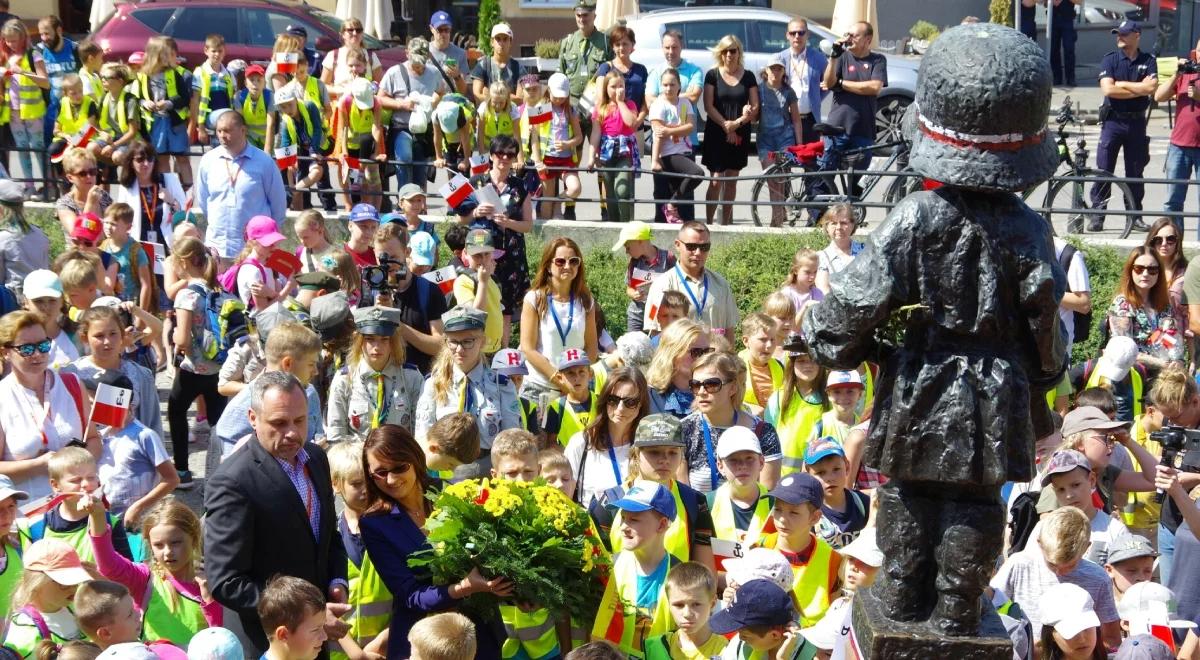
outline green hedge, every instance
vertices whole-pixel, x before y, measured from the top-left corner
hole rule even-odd
[[[784,236],[757,236],[714,245],[708,266],[723,275],[732,286],[740,312],[744,315],[760,309],[764,300],[786,278],[794,253],[801,248],[821,249],[829,242],[822,232],[811,230]],[[1094,311],[1092,333],[1088,340],[1076,345],[1073,351],[1073,360],[1078,361],[1099,355],[1098,330],[1119,279],[1126,253],[1110,247],[1083,245],[1070,238],[1084,254],[1091,280]],[[624,288],[626,256],[598,248],[586,252],[585,260],[588,283],[604,311],[609,332],[615,338],[624,332],[627,300]],[[31,222],[43,228],[50,240],[52,257],[63,251],[64,239],[59,223],[51,212],[38,210],[29,212]],[[526,246],[531,274],[535,271],[541,257],[542,245],[532,238]],[[443,243],[443,263],[447,257]]]

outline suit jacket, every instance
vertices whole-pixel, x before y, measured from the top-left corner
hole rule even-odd
[[[267,641],[256,612],[260,594],[269,578],[278,573],[308,580],[326,593],[332,581],[346,578],[347,556],[339,535],[328,461],[322,450],[313,443],[306,444],[309,474],[317,494],[320,508],[319,532],[314,538],[301,497],[276,459],[265,450],[255,437],[226,459],[208,480],[205,490],[206,519],[204,529],[205,563],[207,578],[216,600],[238,613],[247,635],[256,646],[255,658],[266,649]]]

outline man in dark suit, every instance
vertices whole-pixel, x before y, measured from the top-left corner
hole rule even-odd
[[[266,650],[267,640],[255,610],[262,590],[270,577],[279,573],[304,579],[319,587],[328,597],[326,630],[332,640],[342,637],[349,627],[338,618],[347,612],[346,553],[336,530],[337,523],[328,461],[321,448],[307,442],[307,401],[301,384],[290,374],[276,371],[264,373],[252,383],[249,418],[255,437],[228,457],[208,479],[205,497],[207,515],[204,532],[206,574],[215,599],[238,614],[256,657]]]

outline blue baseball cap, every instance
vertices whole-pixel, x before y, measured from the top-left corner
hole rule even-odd
[[[660,484],[649,481],[641,480],[634,483],[625,493],[623,497],[608,505],[609,507],[631,512],[656,511],[672,522],[676,517],[677,511],[674,499],[670,492]]]
[[[783,477],[769,494],[778,500],[794,505],[807,503],[819,508],[823,505],[824,496],[823,487],[815,477],[806,473],[794,473]]]
[[[446,26],[452,26],[452,20],[449,14],[445,11],[441,11],[439,10],[432,15],[430,21],[430,27],[436,28]]]
[[[352,207],[349,217],[350,221],[355,222],[372,221],[379,222],[380,218],[377,208],[371,204],[363,203],[359,203]]]
[[[394,222],[407,224],[407,218],[403,213],[395,212],[388,212],[390,213],[383,214],[380,219],[381,224],[384,223]]]
[[[804,458],[806,464],[811,466],[825,458],[831,456],[836,456],[845,457],[845,453],[843,448],[837,440],[831,436],[825,436],[815,439],[810,442],[806,448]]]
[[[412,234],[409,241],[409,246],[411,250],[410,257],[415,265],[422,266],[434,266],[437,247],[435,239],[427,232],[419,231]]]
[[[752,626],[786,626],[796,618],[791,595],[774,582],[764,579],[755,579],[739,586],[734,595],[731,604],[712,616],[709,622],[710,629],[720,635],[727,635]]]
[[[1111,34],[1127,35],[1135,32],[1137,33],[1141,33],[1141,26],[1137,21],[1129,20],[1124,20],[1116,27],[1111,30]]]

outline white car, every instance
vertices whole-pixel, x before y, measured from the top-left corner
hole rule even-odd
[[[626,18],[627,25],[635,32],[636,44],[632,59],[652,70],[664,64],[660,39],[667,30],[678,30],[684,37],[682,57],[706,71],[715,65],[710,49],[725,35],[734,34],[743,42],[746,68],[758,74],[771,56],[787,48],[786,27],[793,15],[773,10],[751,7],[687,7],[646,12]],[[884,54],[888,64],[888,83],[879,96],[877,119],[877,142],[893,141],[898,138],[901,117],[915,95],[920,58]],[[809,45],[818,46],[823,39],[834,41],[838,39],[827,27],[809,21]]]

